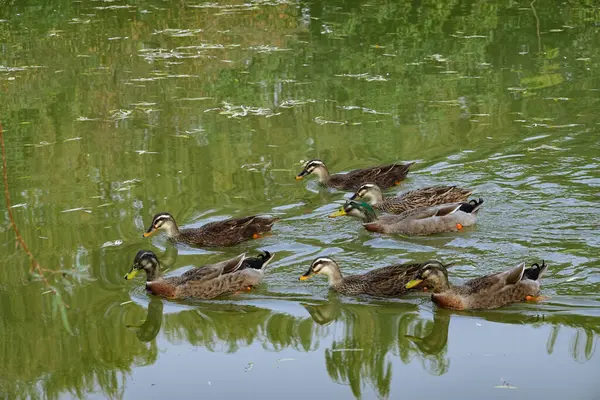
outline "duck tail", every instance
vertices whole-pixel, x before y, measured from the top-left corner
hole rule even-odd
[[[261,270],[266,270],[267,265],[271,262],[275,255],[265,250],[261,256],[260,254],[259,258],[262,258],[262,261]]]
[[[459,209],[460,210],[466,213],[472,214],[476,214],[483,203],[485,201],[481,198],[478,199],[480,200],[472,200],[468,202],[462,203],[462,204]]]
[[[250,257],[245,259],[243,264],[242,269],[249,268],[259,270],[265,270],[267,266],[274,257],[274,254],[267,251],[263,251],[262,253],[255,257]]]
[[[256,220],[257,223],[264,225],[265,228],[271,229],[274,223],[281,220],[281,218],[277,217],[257,217]]]
[[[540,280],[547,270],[549,265],[544,263],[546,262],[542,260],[542,264],[540,265],[537,263],[532,264],[529,268],[525,269],[524,274],[524,275],[527,279],[535,281]]]
[[[276,222],[281,220],[281,218],[277,217],[271,217],[273,218],[268,218],[267,220],[268,222],[266,223],[270,226],[271,226]]]

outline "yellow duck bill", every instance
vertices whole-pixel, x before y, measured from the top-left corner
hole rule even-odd
[[[299,175],[298,175],[294,178],[297,180],[302,180],[304,177],[305,176]]]
[[[341,209],[333,213],[328,216],[330,218],[334,218],[347,215],[347,214],[344,209],[345,208],[341,208]]]
[[[148,237],[152,235],[157,229],[156,229],[153,227],[152,227],[147,230],[147,231],[143,233],[143,237]]]
[[[137,274],[139,270],[138,269],[132,268],[132,270],[128,272],[125,276],[126,281],[127,280],[130,280],[134,278]]]
[[[415,279],[410,281],[404,286],[408,289],[414,288],[415,287],[424,281],[421,279]]]
[[[299,278],[300,281],[304,281],[309,279],[310,277],[314,275],[314,272],[313,272],[311,267],[308,271],[301,276]]]

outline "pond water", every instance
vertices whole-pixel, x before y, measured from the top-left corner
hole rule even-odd
[[[6,208],[2,214],[0,264],[0,398],[134,398],[168,396],[179,398],[289,397],[382,398],[460,395],[476,398],[560,398],[599,399],[600,271],[600,212],[600,10],[593,1],[343,1],[231,0],[174,2],[159,0],[50,0],[45,2],[8,0],[0,4],[0,118],[4,131],[11,210],[24,242],[36,258],[47,282],[30,272],[30,260],[16,240]],[[393,161],[418,162],[399,191],[438,184],[451,184],[469,188],[485,200],[477,225],[458,233],[412,238],[367,233],[353,218],[326,219],[349,194],[319,190],[313,178],[295,181],[303,159],[323,158],[334,173]],[[396,263],[436,258],[457,263],[450,272],[454,283],[528,262],[546,261],[551,266],[542,283],[546,302],[517,304],[494,311],[453,312],[436,308],[425,295],[390,301],[329,295],[325,279],[297,280],[316,256],[333,256],[347,274]],[[175,275],[188,268],[263,249],[277,254],[262,285],[251,292],[204,302],[168,302],[145,294],[142,279],[123,279],[139,249],[153,249]],[[281,217],[271,236],[223,250],[168,246],[163,236],[141,237],[155,212],[169,211],[182,226],[194,227],[216,219],[260,213]],[[68,308],[59,307],[54,287]]]

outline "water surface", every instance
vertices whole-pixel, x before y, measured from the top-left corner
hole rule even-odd
[[[596,352],[600,333],[599,262],[600,137],[599,10],[589,2],[431,1],[427,2],[357,1],[231,1],[205,2],[52,0],[43,3],[8,1],[0,6],[0,117],[4,130],[12,211],[23,238],[68,306],[69,334],[45,284],[30,273],[30,259],[16,243],[6,210],[3,214],[0,279],[0,394],[7,398],[133,398],[167,396],[179,398],[261,396],[268,398],[318,396],[385,398],[460,395],[476,398],[541,397],[598,399],[600,359]],[[335,172],[393,161],[418,162],[399,191],[437,184],[453,184],[474,189],[474,195],[486,199],[477,226],[458,233],[415,238],[369,234],[352,218],[326,219],[349,195],[319,190],[312,180],[296,182],[301,160],[319,157]],[[387,301],[331,295],[320,277],[301,283],[297,280],[317,255],[334,257],[348,274],[394,263],[434,258],[456,262],[451,276],[454,283],[526,262],[545,260],[552,266],[543,281],[544,304],[520,304],[489,312],[453,312],[437,309],[423,296]],[[166,302],[146,295],[141,281],[126,282],[122,279],[139,249],[152,249],[173,273],[261,248],[277,254],[263,285],[251,293],[205,302]],[[231,248],[210,250],[168,247],[163,237],[141,238],[154,212],[170,211],[181,225],[191,227],[226,217],[263,213],[281,217],[270,237]]]

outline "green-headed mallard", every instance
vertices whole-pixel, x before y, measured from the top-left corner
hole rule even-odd
[[[321,274],[328,277],[329,285],[331,289],[343,294],[350,295],[355,295],[364,294],[373,296],[390,297],[401,296],[413,289],[421,291],[426,290],[426,285],[415,285],[407,290],[406,284],[416,279],[418,271],[422,270],[425,266],[432,265],[444,270],[452,264],[445,265],[436,260],[427,261],[423,263],[411,263],[395,265],[375,269],[360,275],[352,275],[343,277],[338,265],[333,259],[326,257],[319,257],[313,261],[308,271],[298,279],[305,280],[309,278],[314,274]]]
[[[343,190],[355,190],[366,182],[373,182],[385,189],[401,183],[406,177],[410,168],[414,163],[404,164],[392,164],[361,169],[353,170],[347,173],[330,175],[328,170],[324,163],[320,160],[315,159],[306,162],[302,171],[295,177],[302,180],[304,176],[314,173],[318,178],[321,185]]]
[[[221,247],[232,246],[251,239],[256,239],[271,231],[272,225],[280,218],[272,218],[255,216],[212,222],[198,228],[179,230],[174,218],[168,213],[159,213],[154,216],[151,225],[142,236],[147,237],[159,230],[164,230],[171,241],[175,242],[184,243],[195,246],[204,247]]]
[[[377,217],[372,207],[366,203],[350,200],[337,212],[333,213],[328,217],[333,218],[344,215],[354,216],[363,220],[363,226],[370,231],[389,234],[396,233],[407,235],[424,235],[461,230],[465,227],[475,224],[478,210],[483,202],[480,198],[479,201],[473,200],[469,202],[445,204],[431,207],[423,207],[407,211],[397,215],[390,214]]]
[[[365,183],[349,198],[352,200],[362,200],[378,210],[394,214],[399,214],[406,211],[417,208],[434,206],[444,204],[466,201],[473,191],[455,186],[436,186],[423,188],[409,191],[402,193],[397,196],[388,196],[384,197],[381,188],[373,183]]]
[[[259,284],[263,280],[265,268],[274,256],[266,251],[257,257],[246,258],[245,253],[234,258],[214,264],[192,269],[179,276],[166,278],[161,277],[159,271],[160,264],[158,259],[152,251],[141,250],[136,255],[132,268],[124,277],[128,280],[133,279],[140,270],[144,270],[146,274],[146,289],[153,294],[170,299],[196,298],[201,299],[211,299],[224,294],[247,290]]]
[[[460,286],[452,286],[448,281],[448,276],[446,271],[434,265],[428,265],[421,268],[415,279],[406,284],[406,288],[419,287],[424,284],[433,290],[432,301],[441,307],[460,310],[471,309],[489,309],[501,307],[508,304],[528,300],[539,300],[543,297],[538,297],[540,290],[540,280],[548,267],[543,261],[541,266],[536,263],[529,268],[525,269],[525,262],[510,270],[473,279]]]

